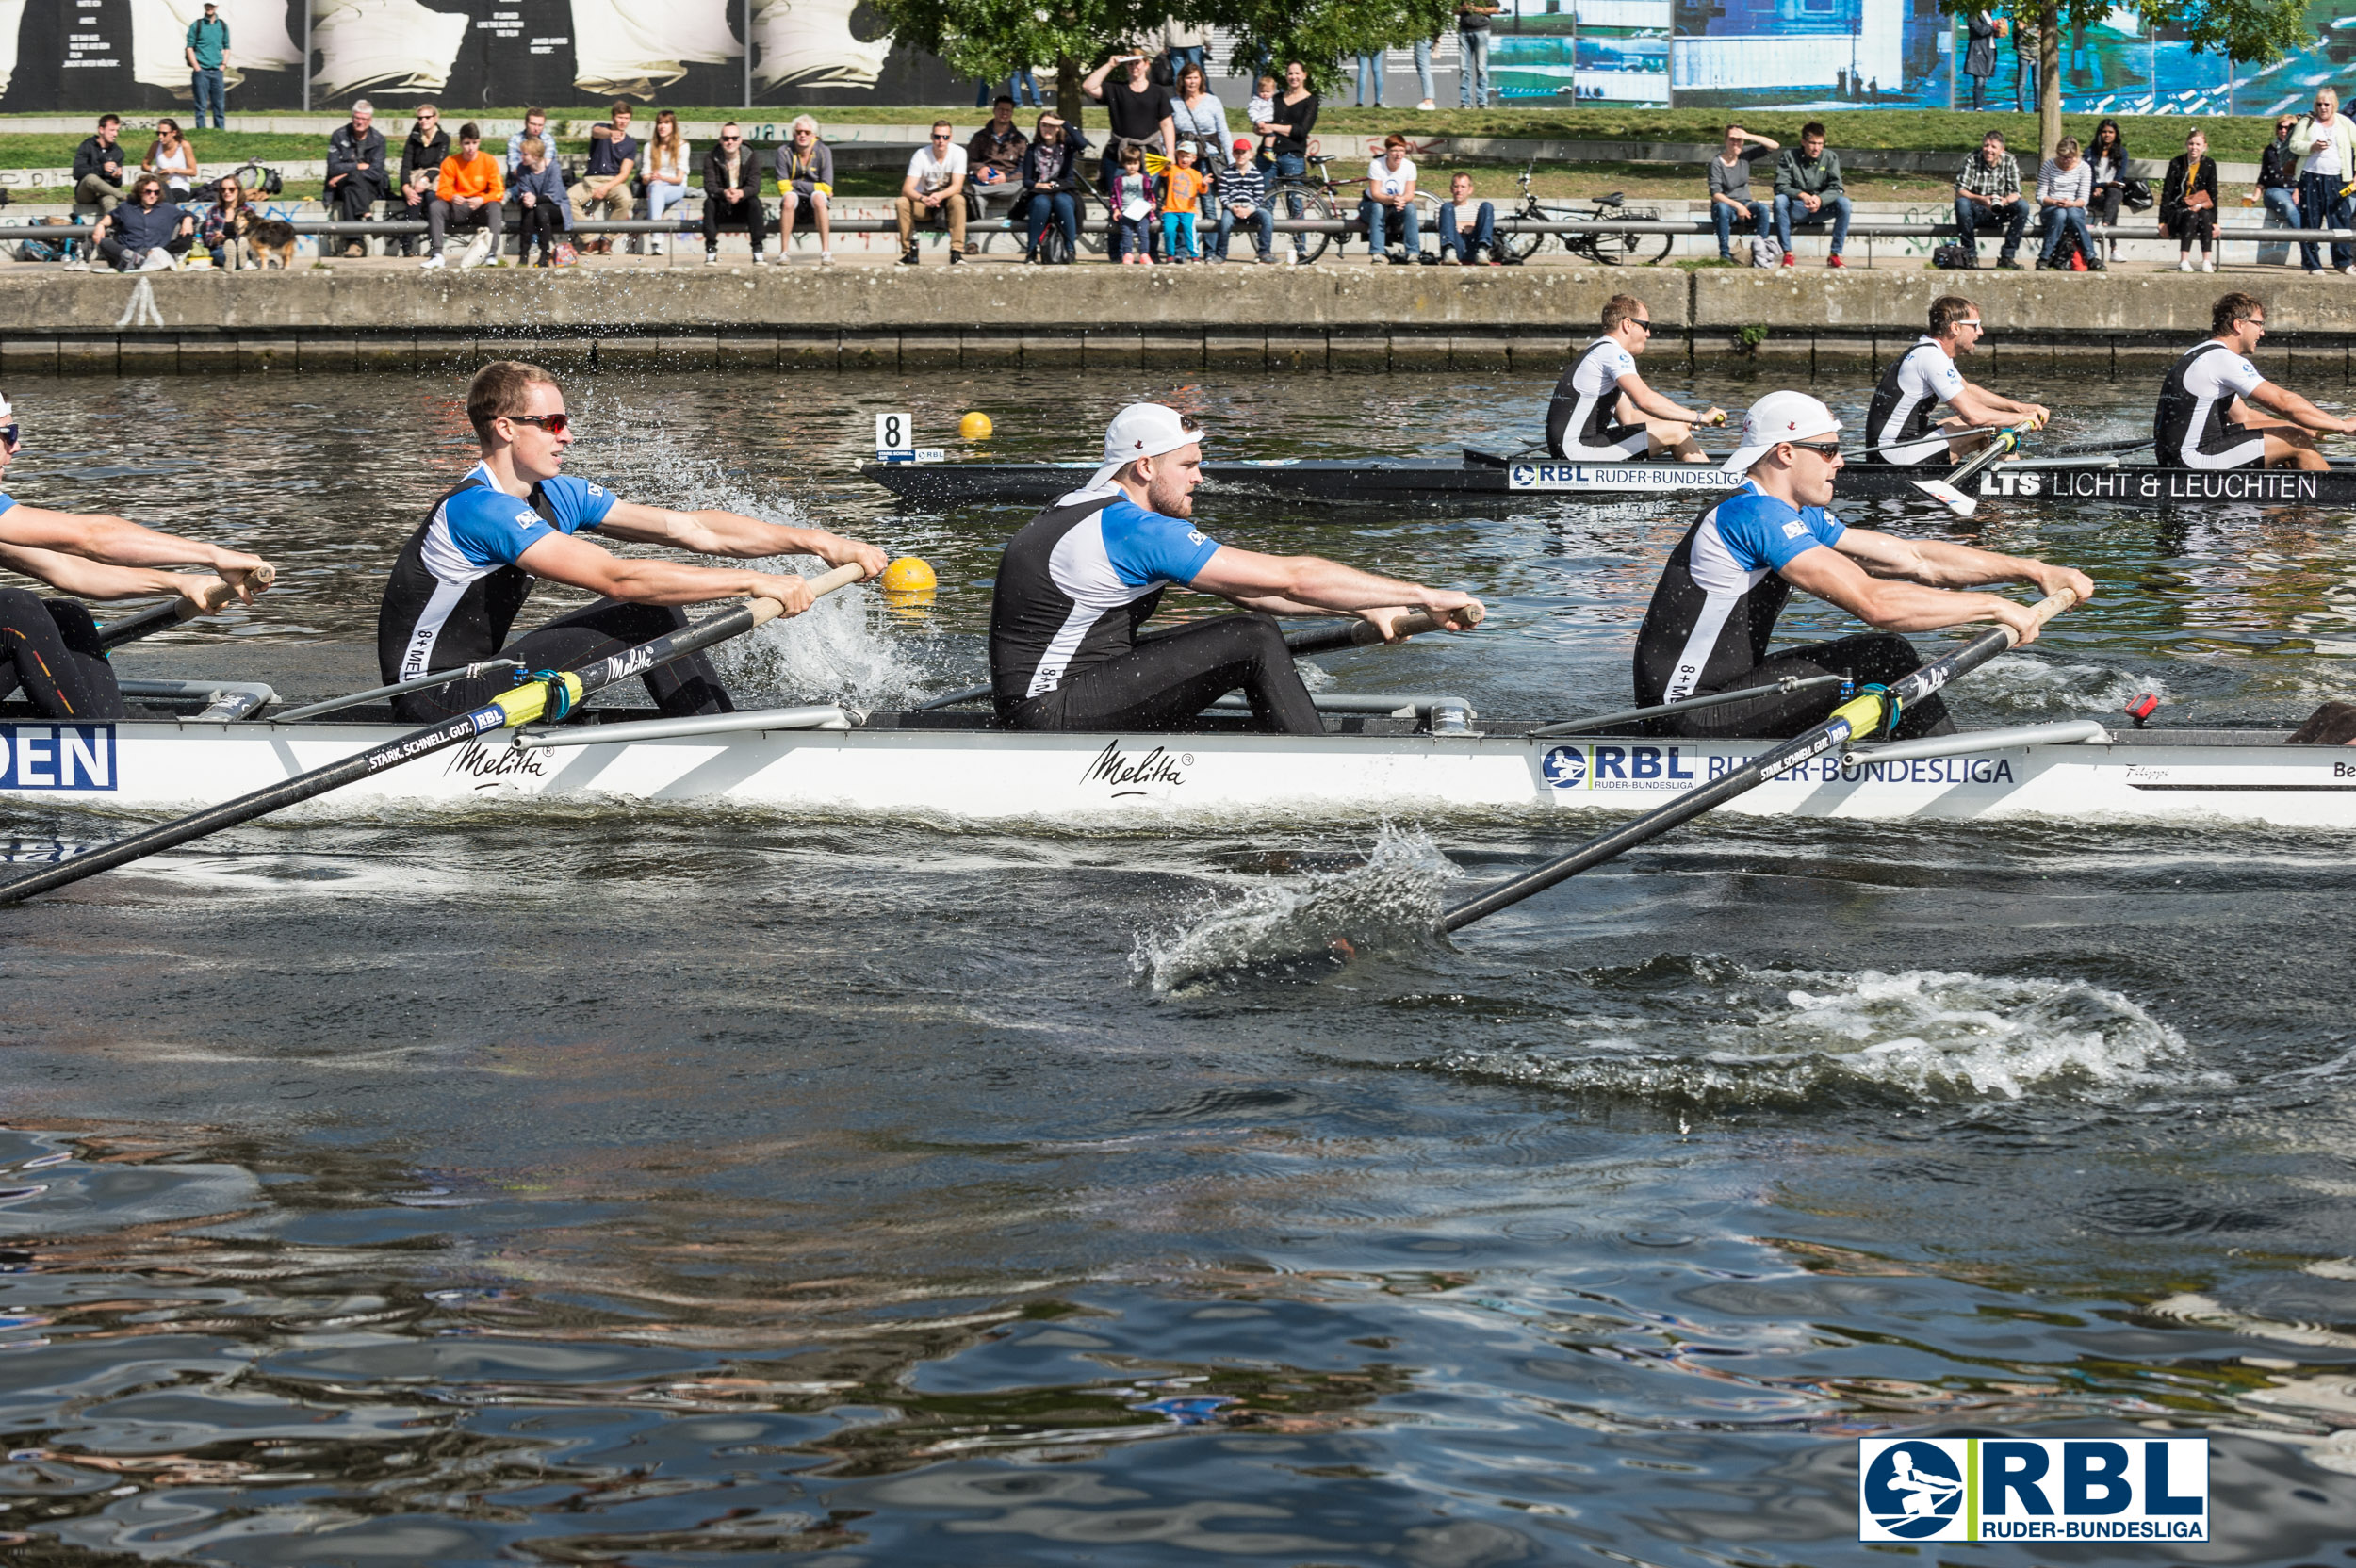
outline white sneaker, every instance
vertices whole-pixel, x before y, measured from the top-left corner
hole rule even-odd
[[[2188,253],[2180,257],[2179,271],[2190,273],[2195,270],[2195,265]]]
[[[1418,111],[1423,112],[1436,111],[1436,104],[1432,99],[1426,99],[1419,102],[1415,106]]]
[[[446,258],[441,253],[436,253],[424,259],[419,270],[446,270],[447,266]]]
[[[835,254],[829,250],[821,250],[818,259],[821,266],[832,266],[835,262]]]
[[[756,266],[764,266],[768,264],[768,257],[765,251],[756,250],[752,256],[752,263]]]
[[[705,256],[707,265],[715,265],[719,263],[720,257],[716,250],[708,250]]]
[[[2356,264],[2352,264],[2343,270],[2346,274],[2352,277],[2356,277]]]
[[[2213,255],[2203,257],[2201,268],[2203,272],[2214,273],[2216,270],[2216,263]]]

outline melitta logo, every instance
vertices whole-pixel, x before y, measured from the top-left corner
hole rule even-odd
[[[1193,764],[1192,753],[1172,755],[1158,744],[1137,759],[1122,752],[1117,741],[1109,743],[1092,760],[1080,781],[1084,784],[1102,782],[1114,786],[1111,798],[1147,794],[1151,785],[1183,786],[1186,781],[1180,766]]]
[[[2206,1439],[1913,1439],[1859,1440],[1859,1540],[1870,1542],[1966,1541],[2204,1542],[2208,1540],[2208,1445]]]

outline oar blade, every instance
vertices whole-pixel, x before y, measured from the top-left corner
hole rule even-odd
[[[1969,518],[1976,513],[1977,499],[1960,490],[1947,481],[1934,479],[1910,481],[1915,489],[1944,506],[1956,515]]]

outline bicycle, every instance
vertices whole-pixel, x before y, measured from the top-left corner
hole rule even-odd
[[[1651,265],[1666,258],[1675,244],[1674,235],[1617,232],[1558,234],[1566,251],[1603,265]],[[1530,191],[1535,156],[1517,178],[1522,194],[1519,205],[1506,216],[1516,220],[1551,222],[1593,221],[1612,219],[1659,221],[1658,208],[1627,205],[1621,191],[1594,199],[1594,208],[1583,211],[1570,204],[1544,203]],[[1499,237],[1508,264],[1522,264],[1543,248],[1548,237],[1544,233],[1513,232]]]
[[[1268,198],[1271,210],[1278,210],[1280,218],[1338,220],[1343,212],[1333,197],[1347,184],[1364,184],[1364,180],[1336,182],[1330,175],[1328,156],[1317,153],[1304,160],[1315,174],[1275,180],[1269,186]],[[1339,248],[1345,237],[1320,230],[1277,235],[1279,245],[1289,239],[1295,244],[1303,265],[1317,262],[1331,243]],[[1285,204],[1278,208],[1280,196]]]

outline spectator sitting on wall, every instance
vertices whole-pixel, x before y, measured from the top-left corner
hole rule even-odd
[[[109,212],[127,195],[124,154],[118,141],[121,118],[109,112],[99,119],[95,134],[86,139],[76,150],[73,167],[75,204],[95,204]]]
[[[2091,192],[2091,172],[2080,156],[2081,147],[2075,138],[2065,137],[2056,144],[2056,156],[2040,167],[2037,194],[2046,228],[2037,265],[2038,270],[2064,270],[2069,266],[2063,252],[2065,240],[2073,237],[2090,270],[2102,270],[2106,266],[2086,227],[2086,211]]]
[[[326,201],[335,220],[352,222],[367,220],[373,204],[385,198],[391,188],[384,136],[372,127],[373,106],[364,98],[353,103],[350,123],[335,130],[329,139],[325,189]],[[364,254],[364,246],[355,238],[347,241],[342,253],[352,258]]]
[[[1422,257],[1418,206],[1415,202],[1416,167],[1407,156],[1407,139],[1395,132],[1385,137],[1382,155],[1368,165],[1367,189],[1360,204],[1360,218],[1366,225],[1370,263],[1410,264]]]
[[[1440,207],[1437,221],[1440,261],[1443,266],[1474,265],[1485,252],[1488,265],[1499,265],[1500,257],[1495,233],[1495,208],[1488,201],[1474,203],[1472,177],[1461,171],[1451,176],[1449,200]],[[1763,220],[1763,206],[1757,209]]]
[[[175,198],[188,196],[191,191],[198,172],[197,157],[192,145],[183,136],[176,121],[168,117],[157,120],[155,137],[142,163],[143,171],[154,173],[164,182],[168,194]]]
[[[953,129],[947,121],[934,122],[926,145],[912,155],[895,206],[898,232],[902,247],[901,265],[916,266],[921,258],[914,234],[918,222],[945,220],[950,233],[949,262],[954,265],[963,260],[966,211],[963,194],[967,172],[965,149],[953,144]]]
[[[435,196],[439,176],[439,167],[417,167],[410,172],[399,195],[402,204],[397,215],[401,220],[420,223],[430,223],[430,208]],[[398,245],[402,255],[426,253],[426,237],[417,234],[389,243]]]
[[[1079,210],[1088,183],[1080,164],[1088,147],[1084,138],[1067,132],[1066,122],[1054,112],[1042,114],[1018,171],[1018,181],[1023,188],[1028,204],[1029,225],[1025,257],[1026,265],[1049,260],[1041,252],[1041,240],[1051,221],[1059,228],[1065,240],[1055,264],[1071,264],[1079,247]]]
[[[1013,122],[1015,105],[1011,96],[1000,95],[994,102],[992,118],[967,143],[968,185],[984,217],[990,217],[992,201],[1010,202],[1009,216],[1023,206],[1017,177],[1027,140]],[[965,246],[966,253],[975,253],[976,243],[969,239]]]
[[[593,125],[588,166],[585,177],[569,191],[576,211],[585,220],[628,220],[634,216],[635,205],[631,183],[642,153],[638,141],[627,134],[633,115],[630,104],[617,99],[613,103],[610,122]],[[599,236],[581,248],[607,254],[614,249],[613,237]],[[757,197],[760,182],[756,169],[752,185]]]
[[[2092,178],[2093,189],[2089,209],[2090,221],[2107,228],[2116,226],[2129,178],[2128,160],[2117,120],[2105,118],[2099,123],[2092,142],[2086,154]],[[2118,242],[2115,237],[2107,243],[2108,260],[2116,262]],[[2290,226],[2296,226],[2295,207]]]
[[[748,236],[754,265],[764,265],[765,213],[761,197],[762,179],[758,155],[744,143],[740,126],[731,121],[722,126],[718,139],[705,159],[703,184],[706,198],[702,217],[707,264],[718,263],[718,236],[724,227],[744,226]]]
[[[797,212],[805,205],[810,210],[819,235],[821,265],[832,265],[835,259],[830,247],[830,206],[835,173],[831,150],[819,139],[817,122],[805,113],[791,122],[789,140],[777,153],[777,172],[781,194],[780,227],[780,257],[786,257]]]
[[[162,184],[155,175],[141,173],[134,182],[130,200],[100,218],[93,237],[98,253],[120,272],[170,270],[194,242],[194,217],[165,199]]]
[[[430,101],[417,105],[412,127],[404,142],[399,172],[400,188],[407,186],[412,172],[421,168],[436,177],[442,165],[452,154],[449,133],[439,125],[437,106]]]
[[[1813,121],[1804,125],[1799,148],[1784,148],[1778,156],[1773,209],[1783,266],[1797,265],[1792,250],[1792,229],[1795,224],[1810,225],[1831,220],[1833,226],[1827,266],[1843,268],[1842,253],[1853,208],[1845,193],[1838,155],[1826,150],[1824,126]]]
[[[2299,166],[2303,151],[2294,145],[2292,139],[2298,118],[2285,114],[2277,119],[2274,139],[2262,153],[2256,193],[2265,205],[2268,226],[2298,230],[2300,226]]]
[[[1752,135],[1738,123],[1726,126],[1724,146],[1719,155],[1711,160],[1707,172],[1707,185],[1721,261],[1734,261],[1730,239],[1736,226],[1747,218],[1755,236],[1768,233],[1769,204],[1753,200],[1750,188],[1751,169],[1746,148],[1755,147],[1766,153],[1779,153],[1780,144],[1767,138]]]
[[[548,115],[544,108],[531,107],[525,113],[524,129],[510,136],[503,163],[503,172],[511,176],[521,168],[521,147],[524,140],[537,139],[549,148],[551,160],[555,157],[555,143],[546,130]]]
[[[1955,179],[1955,208],[1969,268],[1977,267],[1976,237],[1978,228],[2004,226],[2004,237],[1996,265],[2001,270],[2019,270],[2017,255],[2029,212],[2021,190],[2017,161],[2007,153],[2003,133],[1992,129],[1986,133],[1980,148],[1967,157]]]
[[[1266,176],[1251,155],[1253,143],[1247,138],[1236,138],[1231,147],[1233,155],[1216,177],[1217,227],[1212,243],[1212,260],[1227,261],[1231,233],[1239,222],[1255,224],[1257,262],[1273,265],[1273,208],[1268,202]]]
[[[650,220],[663,221],[676,209],[682,208],[688,190],[687,183],[692,168],[692,146],[683,137],[675,110],[664,109],[658,112],[653,133],[645,147],[644,185]],[[663,233],[647,236],[649,253],[669,253],[672,236]],[[544,140],[544,149],[552,161],[554,150]]]
[[[443,247],[446,228],[481,226],[485,231],[470,243],[460,263],[462,269],[478,265],[501,266],[499,251],[503,223],[504,183],[499,160],[482,153],[480,130],[472,122],[461,126],[457,153],[443,163],[428,215],[428,253],[422,268],[434,270],[446,267]]]
[[[263,263],[251,239],[241,231],[246,225],[239,223],[239,218],[257,219],[261,216],[248,201],[240,180],[235,174],[224,176],[219,183],[219,200],[205,211],[199,233],[199,241],[210,253],[217,267],[224,270],[259,270]]]
[[[535,138],[524,141],[520,164],[511,189],[521,210],[518,253],[520,265],[547,268],[553,265],[558,237],[571,228],[572,217],[565,188],[560,173],[552,167],[546,142]],[[529,255],[536,237],[541,253],[536,265]]]

